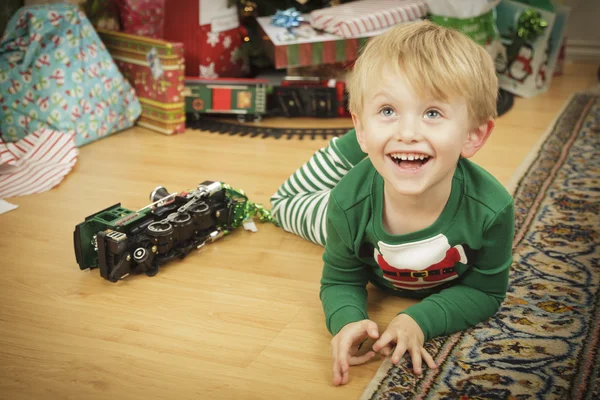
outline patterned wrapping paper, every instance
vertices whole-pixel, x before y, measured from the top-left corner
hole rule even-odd
[[[241,49],[243,38],[240,28],[237,7],[228,0],[166,0],[164,34],[164,39],[183,43],[185,51],[185,75],[193,77],[198,76],[209,79],[214,79],[218,77],[242,77],[249,67]]]
[[[111,31],[99,30],[99,34],[116,63],[122,73],[134,88],[142,107],[142,115],[138,121],[138,125],[166,134],[180,133],[185,130],[185,106],[183,94],[184,64],[184,50],[182,44]]]
[[[141,108],[134,90],[122,76],[90,22],[76,6],[65,3],[22,7],[12,18],[0,43],[0,132],[5,142],[15,142],[42,128],[48,128],[75,136],[76,145],[81,146],[132,126],[140,114]]]
[[[97,28],[114,30],[118,31],[120,26],[119,21],[119,17],[115,2],[117,0],[24,0],[24,5],[38,5],[64,3],[67,2],[77,6],[82,10],[93,25]]]
[[[122,27],[121,32],[138,35],[159,39],[164,37],[164,16],[165,0],[114,0],[118,8]]]
[[[316,10],[310,13],[311,23],[314,28],[347,38],[353,37],[392,26],[399,23],[421,19],[428,13],[427,1],[423,0],[361,0],[332,7]]]

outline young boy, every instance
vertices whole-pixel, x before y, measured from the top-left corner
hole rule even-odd
[[[435,362],[424,348],[424,341],[471,327],[487,319],[497,311],[506,294],[514,230],[513,199],[498,181],[480,167],[468,160],[483,146],[493,129],[498,85],[492,61],[484,49],[462,34],[427,22],[416,22],[397,26],[370,41],[356,63],[349,81],[350,109],[355,129],[321,149],[283,184],[272,198],[273,214],[285,229],[325,246],[320,294],[329,330],[332,334],[333,384],[338,385],[348,383],[350,365],[363,364],[380,351],[396,365],[406,351],[410,354],[415,374],[422,374],[422,362],[435,369]],[[424,299],[397,315],[380,336],[378,326],[367,317],[367,282],[391,293]],[[376,339],[371,351],[359,356],[357,347],[368,337]]]

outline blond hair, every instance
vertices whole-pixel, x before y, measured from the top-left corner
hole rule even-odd
[[[496,99],[498,92],[498,83],[493,62],[486,50],[461,32],[436,25],[427,20],[397,25],[385,33],[375,37],[368,42],[357,61],[347,83],[347,89],[349,93],[349,108],[351,112],[360,116],[364,106],[364,97],[369,88],[375,87],[376,81],[382,81],[384,69],[390,67],[407,81],[418,95],[431,97],[444,101],[454,97],[464,98],[467,105],[469,120],[476,127],[497,116]]]

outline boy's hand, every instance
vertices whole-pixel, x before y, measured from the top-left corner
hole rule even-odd
[[[411,317],[406,314],[400,314],[391,321],[386,330],[376,342],[372,345],[373,351],[377,352],[381,351],[386,357],[390,354],[393,343],[395,343],[395,349],[392,356],[392,363],[396,365],[407,350],[410,353],[414,372],[418,375],[422,375],[422,360],[424,360],[429,367],[433,369],[438,368],[430,354],[424,349],[424,335],[420,327]]]
[[[346,324],[331,341],[333,362],[333,383],[336,387],[347,383],[349,379],[349,367],[362,364],[367,362],[376,354],[373,350],[357,357],[360,344],[368,337],[375,339],[379,338],[378,328],[375,322],[367,319],[356,322]]]

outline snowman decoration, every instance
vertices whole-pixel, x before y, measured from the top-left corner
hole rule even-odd
[[[512,79],[516,80],[522,84],[533,72],[532,68],[533,54],[534,56],[533,47],[529,44],[525,43],[519,50],[517,55],[513,61],[509,64],[508,69],[508,76]]]
[[[548,45],[544,53],[543,59],[541,64],[536,75],[535,82],[537,90],[538,89],[540,89],[545,85],[547,77],[546,75],[547,71],[546,70],[548,65],[550,45]]]
[[[495,41],[491,47],[487,49],[494,62],[495,69],[498,74],[504,74],[506,71],[508,63],[508,58],[506,49],[504,45],[499,41]]]

